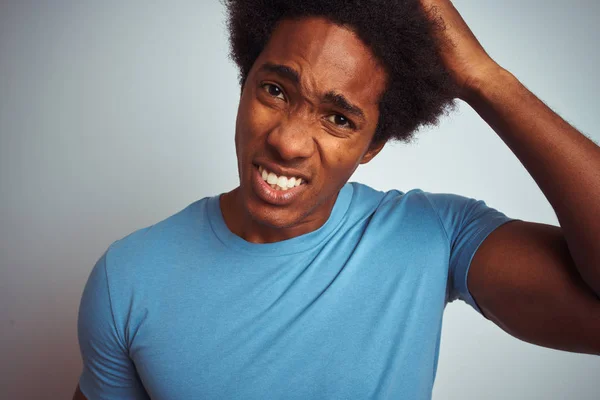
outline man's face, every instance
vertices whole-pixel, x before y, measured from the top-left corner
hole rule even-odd
[[[308,231],[316,229],[328,218],[339,191],[348,180],[359,164],[368,162],[382,146],[370,146],[377,124],[379,114],[378,101],[385,88],[385,73],[368,48],[349,30],[321,18],[305,18],[297,20],[283,20],[277,27],[249,73],[243,89],[238,111],[235,140],[240,180],[238,196],[252,219],[262,225],[275,228],[313,227]]]

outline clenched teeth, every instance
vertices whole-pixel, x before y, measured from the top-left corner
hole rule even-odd
[[[287,190],[301,185],[303,182],[301,178],[283,176],[278,176],[272,172],[269,171],[260,165],[258,168],[263,180],[267,182],[271,188],[278,190]]]

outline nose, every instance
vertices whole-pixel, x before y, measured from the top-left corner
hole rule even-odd
[[[313,131],[315,128],[307,119],[300,116],[295,116],[289,115],[270,131],[267,137],[267,143],[275,150],[276,150],[282,159],[288,161],[301,158],[308,158],[313,154],[315,147],[315,143],[313,137]]]

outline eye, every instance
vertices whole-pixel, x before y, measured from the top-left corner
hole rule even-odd
[[[270,83],[265,83],[260,86],[271,96],[285,100],[282,89],[275,85]]]
[[[337,126],[344,128],[354,128],[354,124],[348,119],[342,115],[338,114],[333,114],[327,117],[327,119],[331,122]]]

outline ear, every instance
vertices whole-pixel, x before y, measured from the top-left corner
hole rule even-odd
[[[386,142],[387,141],[381,141],[377,142],[372,142],[368,150],[363,156],[360,162],[360,164],[365,164],[372,160],[383,148]]]

